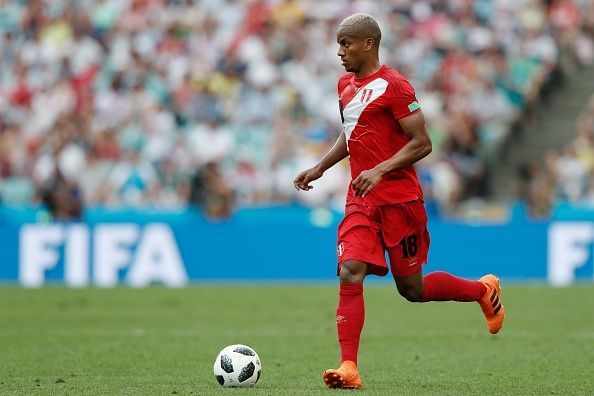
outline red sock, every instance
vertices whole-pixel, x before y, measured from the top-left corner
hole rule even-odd
[[[341,284],[339,292],[339,301],[336,313],[336,321],[342,361],[349,360],[357,363],[358,348],[361,334],[364,322],[365,312],[363,293],[363,285],[359,284],[353,284],[345,285]]]
[[[479,301],[486,291],[486,287],[481,282],[468,280],[457,277],[445,272],[433,272],[428,274],[424,278],[424,290],[421,302],[436,301],[460,301],[464,302],[473,301]]]

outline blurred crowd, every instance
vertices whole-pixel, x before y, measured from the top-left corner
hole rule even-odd
[[[594,206],[594,93],[577,121],[576,136],[561,150],[548,152],[544,159],[529,162],[522,170],[521,175],[522,181],[519,195],[527,202],[531,217],[545,218],[549,215],[554,203],[560,201],[590,205]]]
[[[380,61],[395,68],[412,81],[427,119],[435,150],[418,168],[427,196],[445,207],[487,194],[487,162],[518,124],[568,68],[593,60],[594,0],[416,0],[364,1],[315,0],[0,0],[0,196],[4,203],[45,202],[59,219],[79,216],[83,205],[180,207],[189,203],[199,205],[211,217],[227,216],[234,206],[300,201],[310,205],[342,207],[350,175],[345,164],[331,169],[310,193],[297,193],[291,185],[296,172],[313,164],[332,145],[341,130],[335,83],[344,72],[337,57],[336,28],[344,17],[362,10],[377,17],[383,33]]]

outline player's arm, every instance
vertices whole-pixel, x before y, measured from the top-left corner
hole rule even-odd
[[[294,180],[294,185],[297,190],[302,190],[307,191],[313,188],[309,183],[321,177],[325,171],[348,156],[348,153],[346,140],[346,136],[343,130],[334,145],[318,163],[317,165],[300,173]]]
[[[387,160],[379,164],[375,167],[380,172],[382,176],[389,173],[415,163],[429,154],[432,150],[432,144],[427,132],[424,114],[420,110],[415,113],[399,120],[399,124],[410,140],[406,145],[393,156]]]
[[[398,152],[388,159],[375,166],[374,168],[364,171],[352,182],[352,186],[355,191],[355,195],[363,197],[367,195],[381,180],[383,176],[389,173],[415,163],[429,154],[432,150],[432,144],[427,132],[425,121],[423,113],[420,110],[411,115],[398,120],[402,129],[410,139]]]

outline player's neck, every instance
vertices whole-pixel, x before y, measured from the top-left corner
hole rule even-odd
[[[363,65],[360,70],[355,73],[355,78],[360,79],[367,78],[375,73],[381,68],[381,64],[377,58],[375,61]]]

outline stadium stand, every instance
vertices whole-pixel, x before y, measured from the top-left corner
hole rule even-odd
[[[214,216],[229,215],[233,202],[245,206],[301,200],[308,205],[342,207],[348,176],[347,166],[333,168],[311,194],[296,194],[292,186],[293,175],[327,150],[340,132],[335,81],[343,72],[336,57],[335,29],[342,18],[361,9],[378,17],[383,30],[383,62],[396,68],[412,81],[428,121],[435,151],[418,167],[427,196],[445,209],[465,200],[488,196],[486,165],[513,132],[516,125],[528,117],[572,66],[593,62],[594,3],[589,0],[559,0],[546,2],[532,0],[424,1],[314,1],[155,0],[3,1],[0,10],[0,194],[4,204],[45,202],[61,218],[77,217],[83,205],[180,207],[194,201]],[[555,160],[559,176],[577,163],[568,159],[585,154],[565,152]],[[590,185],[580,184],[579,194],[592,198],[592,157],[580,180],[590,180]],[[560,197],[576,198],[572,180],[557,177]],[[587,127],[581,126],[578,139],[585,139]]]
[[[594,206],[594,95],[592,95],[589,102],[577,120],[577,135],[560,150],[549,150],[544,159],[536,159],[528,162],[521,171],[522,181],[519,193],[528,205],[532,216],[538,218],[546,218],[550,213],[555,202],[564,202]]]

